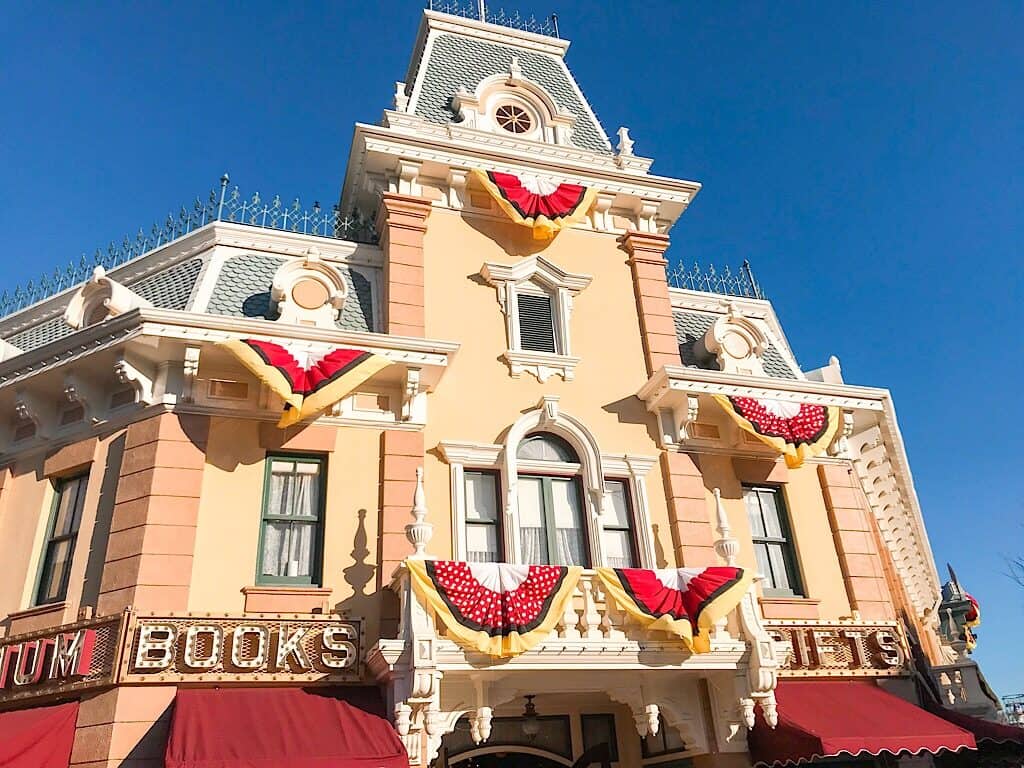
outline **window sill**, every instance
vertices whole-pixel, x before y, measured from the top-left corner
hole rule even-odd
[[[759,601],[764,619],[770,619],[817,620],[820,616],[819,611],[820,600],[802,597],[760,597]]]
[[[564,381],[573,381],[575,368],[581,358],[544,352],[511,350],[507,350],[503,356],[509,367],[512,377],[519,377],[523,372],[532,374],[542,383],[555,374],[561,375]]]
[[[8,626],[8,636],[59,626],[63,624],[66,607],[66,601],[60,601],[31,607],[10,613],[7,620]]]
[[[245,597],[245,612],[250,613],[329,613],[329,601],[333,591],[329,588],[302,586],[272,585],[245,586],[241,590]]]

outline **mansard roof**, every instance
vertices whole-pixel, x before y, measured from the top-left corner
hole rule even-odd
[[[486,77],[509,73],[513,58],[517,59],[524,77],[537,83],[544,88],[560,108],[576,118],[571,140],[579,148],[610,154],[612,150],[608,137],[568,68],[563,57],[568,44],[564,41],[426,10],[410,70],[410,82],[406,83],[411,112],[431,122],[442,124],[458,122],[451,98],[462,88],[472,93]]]

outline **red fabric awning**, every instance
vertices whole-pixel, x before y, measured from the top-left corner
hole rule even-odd
[[[977,748],[972,734],[866,681],[809,680],[783,680],[776,689],[779,719],[778,728],[770,729],[761,718],[747,736],[754,764],[765,765],[794,765],[822,758],[841,755],[914,754]]]
[[[392,725],[384,718],[382,701],[377,689],[361,687],[334,687],[330,688],[262,688],[182,689],[178,690],[165,756],[165,768],[264,768],[277,762],[296,768],[408,768],[407,752]]]
[[[929,709],[940,717],[972,733],[980,746],[983,742],[1002,743],[1011,743],[1024,746],[1024,728],[1009,725],[986,720],[935,705]]]
[[[7,768],[68,768],[73,745],[78,715],[79,703],[75,701],[70,703],[0,713],[0,766]]]

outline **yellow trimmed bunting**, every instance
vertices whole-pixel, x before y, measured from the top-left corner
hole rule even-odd
[[[649,630],[665,631],[678,635],[694,653],[710,652],[710,632],[716,622],[725,616],[739,604],[751,584],[751,578],[741,568],[722,566],[720,567],[664,569],[659,570],[598,568],[597,573],[607,592],[617,605]]]
[[[835,436],[840,423],[840,408],[833,406],[813,405],[766,398],[740,397],[713,395],[714,398],[740,427],[783,454],[788,468],[800,467],[805,459],[817,456],[825,452]]]
[[[343,348],[335,348],[317,359],[308,361],[305,367],[283,346],[269,342],[250,339],[231,339],[218,345],[231,353],[251,372],[284,400],[286,406],[277,427],[284,428],[310,417],[329,407],[347,395],[376,373],[391,364],[387,358],[362,350]]]
[[[596,198],[597,189],[569,183],[558,184],[531,174],[518,175],[473,169],[472,173],[512,221],[531,228],[534,239],[549,240],[562,228],[583,219]]]
[[[566,601],[571,598],[582,571],[579,567],[464,562],[410,559],[406,562],[415,592],[442,621],[450,634],[464,648],[495,657],[512,657],[531,649],[548,636],[562,615]]]

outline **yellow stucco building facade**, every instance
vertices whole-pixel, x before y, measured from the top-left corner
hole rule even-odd
[[[586,754],[615,766],[744,766],[798,759],[761,733],[783,734],[806,686],[842,683],[845,691],[869,688],[924,714],[919,670],[957,658],[938,633],[940,586],[891,398],[887,390],[846,384],[837,359],[810,371],[799,366],[776,314],[747,265],[731,273],[666,268],[670,240],[685,242],[685,213],[701,185],[653,174],[624,128],[614,148],[565,63],[568,43],[553,36],[426,11],[405,80],[379,123],[356,125],[338,208],[293,213],[237,194],[225,178],[202,208],[145,247],[0,318],[0,528],[5,576],[0,582],[3,647],[0,716],[74,707],[67,753],[50,766],[212,765],[179,750],[217,742],[190,735],[186,709],[226,691],[361,691],[413,766],[574,765]],[[552,629],[522,654],[499,659],[465,646],[411,584],[407,557],[481,565],[499,563],[583,568]],[[712,628],[706,654],[630,616],[596,574],[601,567],[665,573],[729,567],[756,577]],[[289,352],[298,369],[312,370],[332,349],[366,351],[382,366],[294,425],[282,427],[281,367],[268,357],[265,376],[232,353],[231,341],[250,340]],[[826,440],[795,462],[722,405],[753,402],[780,425],[812,412],[829,421]],[[561,227],[553,234],[536,232],[541,210]],[[307,765],[316,755],[290,754],[271,764]],[[270,707],[259,730],[282,728]],[[827,719],[843,728],[839,702]]]

